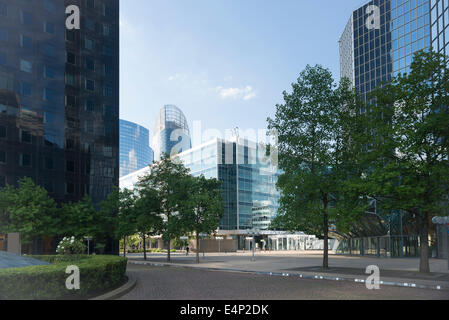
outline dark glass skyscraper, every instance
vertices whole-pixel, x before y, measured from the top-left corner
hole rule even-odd
[[[430,47],[430,0],[373,0],[353,12],[340,40],[340,54],[341,76],[349,78],[365,100],[371,91],[382,82],[386,82],[399,73],[408,72],[412,61],[413,52]]]
[[[47,189],[58,202],[77,201],[88,193],[96,204],[104,199],[118,183],[119,169],[119,0],[0,0],[0,185],[16,185],[19,178],[26,176]],[[75,5],[80,9],[80,29],[66,29],[66,6]]]
[[[164,154],[172,156],[185,151],[192,147],[189,127],[185,116],[179,108],[173,105],[165,105],[160,111],[156,120],[155,130],[153,140],[153,146],[155,154],[155,160],[160,160]]]
[[[154,157],[153,149],[149,146],[149,130],[135,123],[124,120],[120,120],[120,177],[124,176],[148,166],[153,163]]]

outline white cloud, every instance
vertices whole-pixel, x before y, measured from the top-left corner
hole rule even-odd
[[[170,75],[168,78],[169,81],[182,80],[186,80],[187,76],[187,75],[179,73],[177,73],[173,75]]]
[[[252,86],[248,86],[240,88],[225,88],[221,86],[217,86],[216,90],[218,94],[221,99],[226,99],[230,98],[237,99],[242,99],[246,101],[250,100],[256,97],[257,95]]]

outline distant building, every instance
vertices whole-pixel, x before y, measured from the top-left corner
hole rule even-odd
[[[190,132],[186,117],[180,109],[173,105],[165,105],[160,111],[156,120],[156,122],[153,140],[154,156],[156,161],[161,160],[164,154],[172,156],[192,148]]]
[[[222,182],[223,205],[225,210],[224,215],[220,222],[219,233],[239,240],[239,248],[245,248],[245,238],[253,228],[259,229],[261,235],[266,231],[266,235],[274,233],[267,231],[270,221],[276,216],[279,205],[280,192],[275,188],[280,172],[276,164],[272,164],[272,158],[265,156],[265,148],[258,144],[243,139],[235,140],[215,139],[174,156],[174,160],[179,158],[190,171],[193,176],[203,175],[207,178],[215,178]],[[120,183],[120,188],[132,188],[137,182],[139,177],[149,172],[150,168],[146,168],[121,178]]]
[[[148,166],[153,163],[154,157],[153,151],[149,144],[150,138],[150,134],[148,129],[135,123],[124,120],[120,120],[120,177],[124,176]]]

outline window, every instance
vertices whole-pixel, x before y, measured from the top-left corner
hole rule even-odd
[[[71,41],[75,41],[75,34],[73,30],[66,30],[66,40]]]
[[[74,183],[67,182],[65,186],[66,186],[66,193],[69,194],[74,194],[75,192],[75,187]]]
[[[32,63],[29,61],[21,59],[20,64],[20,70],[24,72],[31,73],[32,73]]]
[[[94,46],[93,40],[86,38],[85,39],[85,48],[91,50],[93,50]]]
[[[95,110],[95,105],[93,101],[91,100],[86,100],[85,103],[85,111],[89,111],[91,112]]]
[[[32,141],[32,136],[30,132],[29,131],[21,130],[20,133],[21,142],[26,143],[31,143]]]
[[[72,139],[68,138],[67,140],[66,138],[66,149],[70,150],[75,148],[75,141]]]
[[[52,67],[46,66],[44,68],[44,77],[48,79],[53,79],[54,77],[54,71]]]
[[[53,101],[54,97],[54,93],[52,89],[48,88],[44,88],[43,97],[45,101]]]
[[[52,158],[50,158],[46,157],[45,159],[44,157],[44,169],[49,170],[53,170],[54,168],[54,162]]]
[[[54,114],[50,112],[44,112],[44,123],[49,124],[53,123],[54,121]]]
[[[0,126],[0,138],[6,138],[6,127],[4,126]]]
[[[76,97],[71,95],[67,95],[65,98],[66,102],[66,106],[75,106],[76,104]]]
[[[0,164],[5,164],[6,162],[6,152],[4,151],[0,151]]]
[[[93,91],[95,90],[95,82],[94,80],[86,79],[86,81],[85,86],[86,90]]]
[[[0,41],[7,41],[8,39],[8,35],[6,30],[2,28],[0,28]]]
[[[111,33],[110,26],[106,24],[104,24],[103,27],[103,35],[107,37],[110,36]]]
[[[52,0],[45,0],[45,6],[44,6],[47,11],[52,12],[53,12],[55,8],[54,4]]]
[[[32,85],[28,83],[24,82],[22,84],[22,89],[21,91],[22,95],[29,96],[33,95],[32,94]]]
[[[6,53],[2,52],[0,52],[0,65],[6,65]]]
[[[72,74],[67,73],[65,77],[65,81],[67,85],[74,86],[76,85],[75,78],[76,77]]]
[[[87,18],[85,24],[86,22],[86,25],[87,29],[91,31],[95,31],[96,27],[95,22],[92,20]]]
[[[68,52],[67,53],[67,63],[75,65],[76,63],[76,57],[74,53]]]
[[[104,75],[107,76],[112,76],[113,74],[113,69],[110,65],[106,64],[104,66]]]
[[[52,135],[45,134],[44,139],[44,145],[50,147],[54,146],[56,143],[56,138]]]
[[[113,94],[113,90],[111,85],[105,85],[104,88],[104,96],[107,97],[111,97]]]
[[[75,171],[75,162],[73,161],[67,161],[66,164],[66,171],[69,172],[74,173]]]
[[[92,58],[86,57],[86,68],[91,71],[95,71],[95,62]]]
[[[48,56],[50,57],[54,57],[55,55],[55,47],[49,44],[45,44],[42,48],[43,48],[43,53]]]
[[[21,35],[21,47],[26,48],[32,48],[32,38],[28,37],[24,35]]]
[[[31,25],[33,22],[32,15],[28,12],[22,11],[21,14],[21,23],[25,25]]]
[[[50,34],[54,34],[54,24],[53,24],[49,22],[45,22],[44,25],[44,30],[45,32]]]
[[[19,165],[23,167],[31,167],[31,159],[32,159],[30,154],[23,154],[23,153],[19,155]]]
[[[95,7],[95,0],[86,0],[86,6],[91,9],[94,9]]]
[[[0,4],[0,15],[5,16],[7,16],[7,8],[5,4],[1,3]]]
[[[105,45],[103,49],[104,55],[107,56],[113,56],[113,49],[110,47]]]

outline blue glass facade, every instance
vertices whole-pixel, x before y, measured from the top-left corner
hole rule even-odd
[[[173,156],[189,149],[192,147],[189,127],[185,116],[179,108],[173,105],[165,105],[160,111],[157,118],[153,140],[153,144],[155,155],[155,160],[160,160],[164,155]]]
[[[430,47],[431,43],[430,12],[430,0],[373,0],[353,12],[340,40],[340,54],[341,76],[349,78],[364,100],[368,100],[368,94],[382,82],[389,81],[395,75],[409,71],[412,60],[412,56],[416,51]],[[369,23],[375,21],[374,25]]]
[[[149,130],[135,123],[124,120],[120,120],[120,177],[124,176],[148,166],[153,163],[154,157],[153,151],[149,145]]]
[[[431,0],[431,24],[432,46],[434,50],[449,56],[449,0]]]

